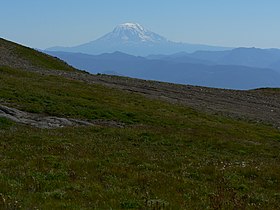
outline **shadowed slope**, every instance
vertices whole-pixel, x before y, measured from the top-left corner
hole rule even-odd
[[[19,45],[15,43],[0,38],[0,66],[7,66],[15,68],[24,69],[32,69],[36,68],[47,69],[51,69],[67,71],[74,71],[75,69],[64,62],[63,61],[33,49]]]

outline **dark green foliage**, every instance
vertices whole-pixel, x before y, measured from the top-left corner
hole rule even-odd
[[[9,127],[13,125],[14,125],[14,123],[6,118],[0,117],[0,129],[4,129]]]

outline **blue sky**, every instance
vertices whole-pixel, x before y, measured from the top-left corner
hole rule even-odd
[[[1,0],[0,17],[0,37],[2,37],[35,48],[45,48],[58,45],[63,46],[71,46],[94,40],[112,30],[116,25],[126,22],[136,22],[153,31],[162,35],[171,40],[184,42],[237,47],[243,46],[245,47],[280,48],[280,11],[280,0],[274,0],[160,0]]]

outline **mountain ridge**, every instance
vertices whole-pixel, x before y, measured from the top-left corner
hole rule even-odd
[[[174,83],[196,85],[220,88],[239,89],[251,89],[263,87],[280,87],[280,74],[273,70],[268,68],[260,68],[237,65],[233,65],[213,64],[206,61],[202,63],[197,59],[189,60],[186,62],[182,62],[173,58],[167,59],[148,59],[144,57],[130,55],[121,52],[109,53],[98,55],[89,55],[78,53],[56,52],[46,52],[51,55],[56,56],[79,69],[82,69],[92,73],[108,73],[112,72],[116,75],[120,75],[149,80],[155,80]]]
[[[241,48],[236,48],[231,50],[219,51],[199,51],[192,53],[182,53],[178,58],[184,59],[184,55],[185,56],[206,61],[211,62],[215,64],[226,65],[239,65],[251,67],[264,68],[270,68],[280,72],[280,65],[276,65],[280,62],[280,49],[270,48],[272,49],[262,49],[253,47],[251,48],[239,47]],[[169,55],[170,58],[174,55]]]

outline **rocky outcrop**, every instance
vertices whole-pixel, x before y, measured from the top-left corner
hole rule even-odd
[[[19,123],[33,126],[33,127],[50,129],[52,128],[56,128],[70,126],[84,126],[93,125],[93,123],[81,120],[63,118],[51,116],[44,116],[37,114],[30,113],[18,110],[19,109],[11,108],[6,106],[0,105],[0,117],[4,117],[9,119],[17,123]]]
[[[114,127],[121,128],[125,127],[125,124],[123,123],[111,120],[98,119],[89,121],[82,120],[69,118],[64,118],[52,116],[44,116],[40,114],[29,113],[27,112],[21,111],[15,108],[11,108],[3,105],[0,105],[0,117],[8,118],[9,119],[14,122],[27,125],[34,127],[45,129],[50,129],[66,127],[77,126],[94,126],[92,125],[99,126]]]

